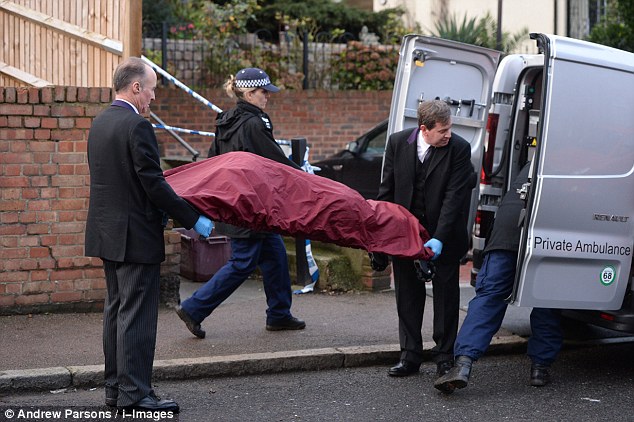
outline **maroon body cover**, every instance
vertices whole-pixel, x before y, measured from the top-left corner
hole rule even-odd
[[[427,231],[409,211],[400,205],[383,201],[366,200],[356,191],[342,184],[317,175],[313,175],[247,152],[232,152],[168,170],[164,173],[167,181],[179,196],[183,197],[202,213],[213,220],[261,231],[266,231],[333,243],[342,246],[364,249],[370,252],[380,252],[399,257],[430,260],[434,253],[422,246],[429,238]]]

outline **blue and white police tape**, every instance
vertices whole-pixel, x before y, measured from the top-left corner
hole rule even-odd
[[[310,174],[315,174],[315,171],[320,171],[321,168],[311,165],[308,161],[308,157],[310,148],[306,146],[306,149],[302,165],[301,166],[302,170]],[[276,139],[276,141],[280,146],[284,152],[291,161],[295,161],[293,159],[291,145],[291,141],[283,139]]]
[[[300,294],[314,291],[313,290],[315,285],[319,279],[319,270],[315,260],[312,253],[311,243],[310,240],[306,240],[306,245],[305,250],[309,273],[313,282],[303,288],[294,292],[296,294]],[[319,169],[318,167],[314,167],[307,161],[308,155],[308,149],[307,147],[302,168],[304,171],[310,174],[314,174],[314,169]]]
[[[309,293],[313,291],[315,285],[319,279],[319,270],[312,254],[311,244],[310,240],[305,240],[305,249],[308,267],[308,269],[312,282],[301,289],[296,290],[292,293],[297,294]]]
[[[215,133],[211,132],[200,131],[181,128],[166,125],[162,125],[152,124],[153,127],[157,129],[162,129],[169,130],[191,134],[196,135],[215,137]]]
[[[194,98],[211,108],[218,113],[222,112],[222,109],[221,109],[197,93],[156,64],[146,57],[141,55],[141,59],[155,70],[160,74],[165,77],[177,86],[185,91]]]
[[[307,238],[305,241],[305,251],[308,268],[312,282],[303,288],[292,292],[295,294],[300,294],[312,292],[316,283],[319,279],[319,270],[312,253],[311,242]],[[290,160],[293,160],[291,150],[291,142],[287,140],[275,140]],[[307,146],[305,153],[303,163],[301,167],[306,172],[310,174],[314,174],[314,169],[320,169],[312,166],[308,162],[309,149]]]

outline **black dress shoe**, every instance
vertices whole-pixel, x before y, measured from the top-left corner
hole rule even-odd
[[[441,377],[446,374],[453,368],[454,364],[453,360],[447,360],[445,361],[441,361],[437,362],[437,377]]]
[[[388,370],[388,375],[396,377],[403,377],[418,373],[419,371],[420,365],[415,364],[409,361],[401,360],[398,364]]]
[[[437,379],[434,384],[435,388],[445,393],[451,394],[456,388],[459,389],[466,387],[468,383],[472,366],[472,359],[466,356],[458,356],[455,362],[455,366],[449,370],[446,374]]]
[[[550,381],[549,367],[544,365],[536,364],[531,365],[530,384],[531,386],[540,387],[547,385]]]
[[[179,405],[175,401],[167,399],[162,399],[152,394],[150,394],[137,402],[133,405],[124,407],[124,409],[150,410],[171,411],[175,413],[179,413]]]
[[[180,319],[184,321],[189,331],[194,335],[199,338],[205,338],[206,333],[201,327],[200,323],[195,322],[185,310],[180,306],[176,306],[176,312]]]
[[[292,317],[279,321],[271,322],[267,322],[266,326],[266,330],[270,331],[293,330],[300,330],[306,328],[306,323],[300,319],[293,317]]]

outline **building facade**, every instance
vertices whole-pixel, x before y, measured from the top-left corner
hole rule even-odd
[[[387,8],[401,7],[407,10],[404,18],[407,26],[412,27],[419,26],[424,34],[430,34],[434,32],[436,23],[446,17],[456,16],[459,22],[465,15],[467,19],[484,17],[488,13],[497,20],[501,19],[502,31],[513,34],[527,28],[529,32],[544,33],[562,35],[582,39],[588,35],[592,24],[605,11],[586,0],[533,0],[529,1],[513,0],[373,0],[375,12]],[[525,41],[518,46],[516,53],[536,53],[535,43],[527,37]],[[497,13],[501,8],[501,16]]]

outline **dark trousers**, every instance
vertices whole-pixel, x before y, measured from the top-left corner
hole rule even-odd
[[[259,267],[263,277],[263,285],[268,307],[267,312],[267,323],[274,323],[291,317],[290,310],[292,299],[291,283],[285,246],[280,235],[274,234],[268,234],[263,238],[252,238],[246,239],[232,238],[231,242],[232,254],[230,260],[208,281],[201,287],[188,299],[182,302],[181,306],[191,317],[194,321],[201,322],[215,310],[224,301]]]
[[[401,352],[401,360],[406,360],[416,364],[422,363],[423,357],[422,326],[426,296],[426,288],[425,283],[417,280],[413,261],[394,258],[393,264],[397,309],[399,320],[399,336]],[[453,348],[459,321],[459,302],[460,298],[459,285],[459,262],[448,263],[440,262],[433,262],[436,266],[436,275],[432,282],[433,300],[433,339],[436,344],[431,350],[433,361],[453,360]]]
[[[454,352],[456,356],[464,355],[476,360],[487,350],[493,337],[500,328],[508,305],[506,300],[512,292],[516,270],[517,252],[501,250],[492,250],[485,255],[482,267],[479,272],[476,281],[476,296],[470,301],[468,311],[457,338]],[[556,309],[533,308],[530,317],[532,335],[528,342],[528,354],[532,362],[548,366],[554,361],[561,348],[563,341],[563,337],[560,325],[560,311]]]
[[[111,397],[118,397],[117,406],[130,406],[152,392],[151,381],[156,339],[160,282],[160,264],[143,264],[112,262],[104,260],[107,294],[104,306],[103,337],[103,348],[105,359],[105,370],[104,374],[106,394]]]

